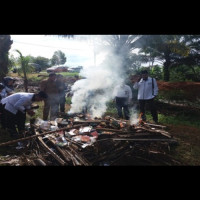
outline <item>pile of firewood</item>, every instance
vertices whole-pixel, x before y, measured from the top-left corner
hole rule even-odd
[[[166,131],[166,127],[161,125],[147,123],[140,121],[136,124],[130,124],[130,121],[121,119],[121,121],[109,116],[104,117],[104,119],[91,119],[87,115],[79,114],[69,115],[60,113],[60,118],[58,118],[54,121],[45,122],[45,126],[41,123],[32,123],[30,129],[32,135],[28,137],[22,138],[16,141],[34,140],[38,142],[37,148],[40,147],[46,154],[45,156],[39,155],[37,160],[36,165],[50,165],[73,166],[95,166],[118,165],[171,165],[178,163],[172,159],[170,160],[168,153],[171,147],[176,145],[177,141],[172,137],[170,133]],[[127,160],[131,161],[127,164]]]
[[[64,116],[58,120],[57,119],[59,129],[55,133],[45,134],[44,138],[43,136],[38,137],[41,145],[52,155],[59,165],[88,166],[111,165],[120,165],[119,160],[125,156],[137,156],[143,152],[162,155],[166,156],[166,151],[170,150],[170,147],[177,144],[177,141],[165,130],[166,126],[141,122],[134,125],[130,125],[130,121],[122,120],[118,120],[107,115],[104,119],[91,119],[86,116],[79,114],[80,115],[68,116]],[[46,133],[37,127],[35,130],[36,134]],[[145,159],[144,158],[140,155],[141,159]],[[49,144],[51,148],[47,146]],[[54,151],[51,149],[53,147]]]

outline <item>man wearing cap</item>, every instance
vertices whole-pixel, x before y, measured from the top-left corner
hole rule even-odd
[[[26,113],[31,116],[33,116],[35,114],[33,110],[31,108],[32,103],[35,102],[41,101],[48,98],[46,97],[48,97],[46,93],[44,92],[34,93],[30,93],[20,92],[11,95],[1,100],[2,105],[4,106],[5,116],[6,127],[8,130],[11,136],[17,136],[22,133],[23,133],[25,129]],[[18,131],[17,131],[15,126],[17,126]]]
[[[145,108],[146,103],[148,103],[150,106],[151,114],[153,118],[153,120],[156,124],[158,121],[158,116],[156,107],[154,102],[154,98],[158,95],[158,88],[157,83],[155,79],[148,76],[148,72],[147,70],[143,70],[141,73],[141,77],[139,79],[138,77],[131,79],[132,83],[134,83],[133,87],[134,89],[138,89],[138,97],[140,109],[141,116],[143,121],[146,121]]]
[[[3,81],[4,88],[1,93],[1,97],[4,98],[14,93],[14,85],[15,79],[11,77],[5,77],[4,76]]]
[[[50,73],[48,79],[41,82],[40,86],[40,90],[45,92],[48,96],[48,99],[44,101],[43,118],[43,120],[48,120],[49,113],[50,111],[50,120],[55,120],[55,117],[56,119],[58,114],[59,108],[59,88],[56,80],[57,76],[55,73]]]

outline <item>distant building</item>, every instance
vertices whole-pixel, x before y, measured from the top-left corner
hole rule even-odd
[[[78,74],[81,70],[82,69],[84,68],[81,66],[77,66],[79,67],[72,67],[67,70],[70,72],[78,72]]]

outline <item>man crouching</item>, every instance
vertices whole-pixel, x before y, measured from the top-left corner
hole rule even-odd
[[[1,102],[4,106],[5,116],[5,121],[6,127],[12,137],[16,137],[21,135],[20,134],[24,133],[25,129],[26,113],[31,116],[35,114],[33,110],[31,109],[31,105],[33,102],[37,102],[42,101],[48,98],[47,94],[42,91],[38,93],[29,93],[21,92],[13,94],[3,99],[2,100]]]

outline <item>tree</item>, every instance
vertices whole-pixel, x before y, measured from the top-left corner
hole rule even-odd
[[[43,70],[51,66],[50,65],[51,60],[47,58],[39,56],[38,57],[34,57],[31,62],[35,63],[36,64],[40,65],[41,69]]]
[[[111,49],[109,50],[113,53],[111,54],[115,56],[120,60],[121,66],[126,76],[127,75],[137,66],[138,67],[139,62],[136,63],[136,60],[133,59],[137,56],[133,53],[134,48],[135,49],[136,49],[135,42],[142,36],[138,35],[102,35],[102,36],[96,37],[95,44],[96,42],[96,49],[95,47],[96,52],[100,51],[100,49]]]
[[[8,57],[9,51],[13,42],[11,39],[10,35],[0,35],[0,81],[2,81],[3,77],[5,77],[8,72],[8,65],[9,61]]]
[[[178,59],[187,57],[188,56],[190,51],[190,47],[187,44],[185,39],[184,41],[184,35],[143,35],[137,42],[138,47],[141,48],[140,53],[144,53],[150,57],[152,59],[162,62],[163,64],[164,79],[165,81],[169,81],[170,77],[170,73],[169,72],[170,66],[178,60]]]
[[[51,64],[54,65],[60,65],[65,63],[66,61],[66,57],[64,53],[62,51],[58,50],[59,51],[55,51],[51,59]]]
[[[30,59],[30,57],[26,56],[25,58],[19,50],[14,50],[18,53],[19,53],[20,56],[18,61],[20,65],[20,69],[19,67],[18,72],[19,76],[21,72],[23,73],[24,83],[25,92],[28,92],[28,81],[27,76],[28,72],[31,72],[33,70],[31,66],[29,65]]]

